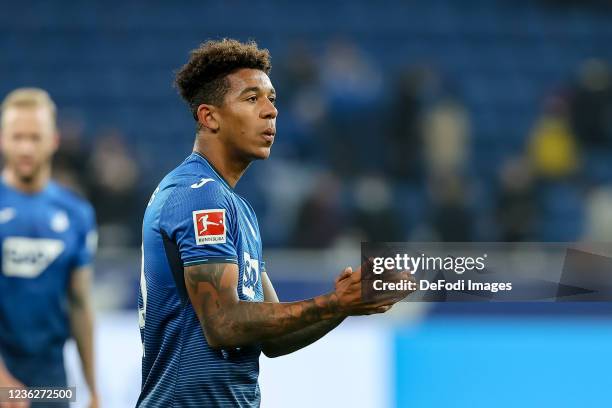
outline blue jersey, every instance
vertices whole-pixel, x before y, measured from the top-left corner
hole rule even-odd
[[[164,178],[154,192],[146,209],[143,224],[143,248],[139,308],[139,316],[144,353],[142,363],[142,387],[138,407],[215,407],[219,406],[248,407],[259,406],[260,396],[258,381],[260,346],[255,345],[228,350],[215,350],[208,345],[196,314],[189,300],[184,281],[184,266],[208,263],[236,263],[239,267],[238,297],[244,301],[264,301],[260,274],[263,270],[261,239],[255,214],[251,206],[230,187],[203,156],[193,153],[179,166]]]
[[[49,386],[65,380],[63,365],[63,346],[70,333],[67,303],[69,283],[73,270],[91,264],[96,241],[94,213],[90,205],[72,193],[53,182],[48,183],[42,191],[32,194],[23,193],[0,181],[0,297],[0,353],[10,372],[28,386]]]

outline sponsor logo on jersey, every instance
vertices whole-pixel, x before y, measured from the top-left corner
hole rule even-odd
[[[16,211],[14,208],[10,207],[5,207],[7,208],[0,209],[0,224],[6,223],[12,220],[16,215]]]
[[[259,280],[259,260],[252,258],[248,252],[243,252],[244,262],[244,269],[242,283],[242,293],[250,299],[253,300],[255,299],[255,289],[256,285]]]
[[[202,178],[199,182],[195,183],[190,186],[192,189],[196,189],[201,187],[205,185],[207,183],[211,181],[214,181],[214,179],[210,178]]]
[[[63,252],[65,245],[63,241],[54,239],[28,238],[22,237],[8,237],[3,241],[2,252],[2,272],[7,276],[25,278],[36,278]]]
[[[193,219],[195,235],[195,240],[197,245],[216,244],[226,243],[225,209],[213,209],[209,210],[205,210],[193,211]]]

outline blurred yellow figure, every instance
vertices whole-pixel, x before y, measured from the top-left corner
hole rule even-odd
[[[531,162],[536,174],[541,177],[552,179],[562,178],[574,174],[579,165],[579,160],[576,140],[568,121],[564,116],[556,113],[545,113],[539,120],[532,132],[529,144],[529,155]]]

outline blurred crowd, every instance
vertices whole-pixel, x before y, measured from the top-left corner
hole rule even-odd
[[[435,66],[410,66],[402,70],[391,80],[392,86],[385,89],[381,85],[382,72],[352,42],[340,41],[332,44],[320,62],[307,54],[289,56],[280,76],[281,89],[290,89],[289,112],[280,119],[291,123],[292,129],[281,133],[282,169],[274,170],[291,180],[299,180],[305,165],[320,164],[299,185],[296,195],[305,197],[296,204],[294,213],[278,222],[279,211],[273,211],[274,224],[290,225],[280,239],[300,247],[321,248],[345,242],[418,240],[423,241],[546,241],[609,240],[612,236],[610,186],[612,172],[608,163],[612,156],[612,77],[609,65],[601,59],[588,59],[576,68],[576,77],[542,97],[540,111],[519,151],[509,151],[491,166],[478,167],[477,163],[484,160],[474,150],[472,116],[457,85],[461,78],[446,78]],[[286,187],[275,182],[270,185],[280,200]]]
[[[392,73],[384,72],[357,44],[346,38],[337,38],[318,54],[305,43],[294,42],[284,55],[276,55],[272,79],[279,94],[278,134],[270,160],[254,164],[237,188],[256,208],[266,247],[327,248],[369,241],[541,241],[610,240],[612,233],[612,172],[608,163],[612,158],[612,73],[606,60],[592,58],[577,66],[575,77],[541,97],[540,109],[522,146],[504,155],[491,166],[478,166],[483,151],[475,152],[474,127],[471,113],[461,92],[461,78],[448,78],[435,64],[412,64]],[[97,210],[101,247],[139,247],[142,215],[148,196],[158,181],[144,173],[141,159],[130,150],[129,135],[114,127],[86,136],[83,121],[65,115],[61,123],[62,144],[55,161],[55,177],[89,198]],[[175,163],[160,162],[170,169]]]
[[[84,127],[82,122],[76,119],[64,118],[60,124],[61,144],[55,157],[53,173],[56,180],[89,200],[95,208],[101,248],[134,248],[140,246],[140,234],[144,209],[149,194],[148,187],[155,181],[151,180],[144,181],[139,162],[131,152],[125,136],[120,130],[113,128],[103,130],[89,138],[84,136]],[[92,139],[91,144],[85,142]]]

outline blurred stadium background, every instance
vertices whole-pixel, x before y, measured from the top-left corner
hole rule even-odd
[[[173,72],[185,62],[189,51],[208,38],[255,39],[273,55],[272,79],[279,96],[278,135],[270,161],[255,163],[237,187],[258,213],[270,275],[282,300],[300,299],[330,289],[333,278],[345,264],[358,264],[360,241],[610,241],[612,227],[612,6],[605,0],[492,1],[478,0],[381,1],[259,1],[129,1],[83,2],[34,0],[25,2],[0,1],[0,95],[20,86],[38,86],[48,90],[59,106],[62,147],[55,161],[55,177],[90,198],[96,210],[101,236],[95,290],[98,318],[98,357],[103,406],[133,406],[140,387],[140,349],[135,308],[139,274],[140,225],[145,204],[159,179],[191,151],[194,129],[191,116],[172,86]],[[262,361],[263,407],[340,406],[368,407],[611,406],[611,308],[605,304],[558,306],[429,304],[400,306],[390,316],[350,320],[323,341],[291,357]],[[70,344],[70,365],[76,361]]]

